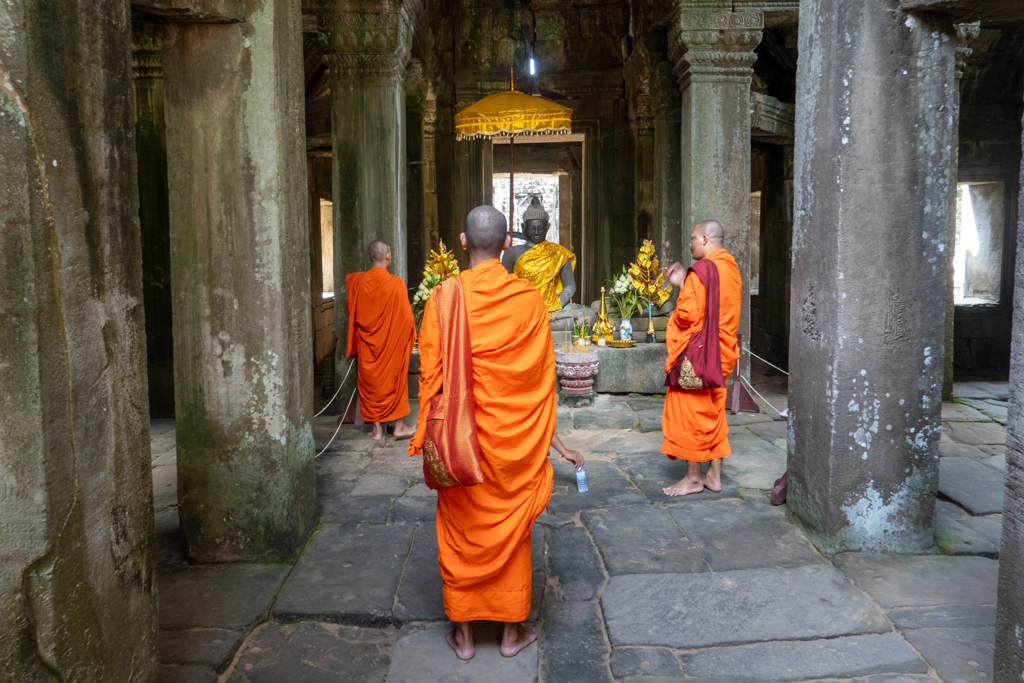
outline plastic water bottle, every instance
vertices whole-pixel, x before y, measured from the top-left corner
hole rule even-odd
[[[578,489],[579,493],[584,493],[588,491],[588,488],[585,471],[583,467],[581,467],[576,469],[576,477]]]

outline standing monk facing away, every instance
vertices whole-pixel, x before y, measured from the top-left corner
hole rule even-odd
[[[395,420],[394,437],[399,438],[411,436],[415,430],[401,421],[410,412],[407,375],[411,352],[416,336],[414,320],[405,283],[402,279],[387,272],[391,262],[391,251],[387,244],[378,240],[370,243],[368,251],[372,266],[366,273],[352,273],[346,276],[346,304],[348,315],[347,356],[356,356],[360,415],[364,421],[373,423],[372,439],[379,441],[383,438],[383,423]]]
[[[474,654],[471,620],[492,620],[506,623],[499,651],[506,657],[512,657],[536,639],[535,631],[521,623],[529,616],[531,601],[531,527],[548,502],[552,491],[552,467],[547,458],[556,426],[556,390],[553,347],[547,310],[539,291],[528,281],[509,274],[498,259],[510,244],[504,216],[492,206],[479,206],[469,213],[460,243],[469,252],[471,269],[459,273],[464,287],[473,369],[473,393],[484,482],[473,486],[438,489],[436,522],[445,611],[457,627],[445,636],[459,659],[471,659]],[[420,407],[416,432],[409,446],[410,455],[419,455],[425,442],[427,417],[431,400],[442,388],[442,357],[438,318],[432,296],[426,304],[420,331]],[[575,451],[566,451],[556,440],[556,449],[579,467],[583,458]]]
[[[662,489],[666,495],[679,496],[700,492],[706,487],[717,492],[721,490],[722,459],[731,453],[725,415],[726,387],[686,390],[668,387],[663,416],[664,438],[662,452],[672,459],[680,458],[687,461],[686,476],[674,485]],[[692,229],[690,247],[693,259],[710,259],[718,269],[720,294],[718,336],[720,344],[723,377],[728,379],[739,357],[736,338],[740,318],[742,283],[737,263],[723,247],[723,228],[716,220],[700,222]],[[668,269],[667,277],[674,286],[681,288],[676,307],[669,321],[666,337],[668,353],[665,368],[666,373],[670,372],[686,348],[692,335],[703,328],[705,321],[706,289],[696,273],[687,271],[677,262]],[[707,474],[701,477],[701,463],[710,461]]]

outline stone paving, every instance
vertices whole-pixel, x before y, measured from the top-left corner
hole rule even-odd
[[[920,556],[851,554],[823,557],[765,496],[785,467],[786,424],[765,404],[765,413],[729,416],[732,455],[724,461],[724,491],[672,500],[659,489],[682,476],[683,466],[659,454],[661,400],[637,396],[601,396],[594,408],[559,411],[559,433],[568,446],[584,452],[590,492],[578,494],[571,465],[552,456],[555,477],[552,501],[533,532],[534,596],[531,616],[540,640],[510,660],[498,655],[499,625],[476,623],[477,655],[470,663],[457,660],[447,646],[434,523],[435,493],[424,487],[419,459],[407,458],[405,442],[377,446],[365,435],[346,427],[317,463],[320,524],[299,558],[264,564],[188,565],[177,523],[173,421],[152,422],[153,470],[160,564],[162,682],[453,682],[646,683],[857,680],[866,683],[983,681],[991,679],[1006,417],[1007,383],[957,383],[957,402],[943,405],[942,457],[935,554]],[[758,378],[754,386],[779,410],[786,405],[784,377]],[[315,423],[321,449],[334,430],[334,419],[326,416]]]

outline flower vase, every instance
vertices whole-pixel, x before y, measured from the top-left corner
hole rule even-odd
[[[633,329],[631,321],[629,318],[622,318],[619,325],[620,340],[624,341],[628,341],[632,340]]]

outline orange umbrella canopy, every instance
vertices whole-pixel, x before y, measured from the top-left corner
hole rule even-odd
[[[510,91],[487,96],[457,114],[455,120],[457,139],[461,140],[502,135],[515,136],[571,132],[571,109],[550,100],[511,90]]]

